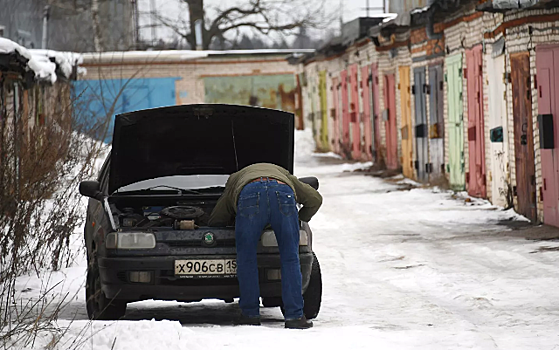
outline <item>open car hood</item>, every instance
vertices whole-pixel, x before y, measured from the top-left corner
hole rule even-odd
[[[178,175],[213,174],[231,174],[248,165],[264,162],[279,165],[293,173],[294,133],[294,117],[292,113],[257,107],[214,104],[195,104],[142,110],[117,115],[115,120],[111,156],[109,187],[110,194],[119,188],[143,180],[165,176]]]

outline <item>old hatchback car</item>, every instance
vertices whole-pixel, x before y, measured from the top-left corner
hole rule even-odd
[[[250,164],[265,162],[277,164],[293,172],[294,160],[294,117],[291,113],[256,107],[224,105],[184,105],[131,112],[116,116],[111,150],[96,181],[85,181],[80,184],[80,193],[89,197],[85,230],[88,264],[86,288],[87,310],[90,319],[116,319],[124,316],[127,303],[148,299],[173,300],[189,302],[212,298],[232,302],[239,294],[236,270],[235,227],[207,227],[209,216],[223,190],[229,175]],[[273,230],[264,230],[258,248],[259,278],[263,305],[267,307],[281,306],[281,276],[279,251]],[[322,289],[319,263],[312,249],[312,233],[307,223],[300,222],[300,255],[306,318],[316,318],[320,308]],[[318,189],[318,179],[310,177],[301,180]]]

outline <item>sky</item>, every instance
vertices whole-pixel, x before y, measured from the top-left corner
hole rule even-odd
[[[158,38],[170,39],[174,37],[173,31],[162,26],[155,29],[144,28],[150,25],[149,14],[152,8],[167,17],[175,19],[184,18],[188,18],[187,13],[187,6],[179,0],[139,0],[140,24],[141,29],[140,35],[147,40],[151,38],[153,33]],[[384,0],[326,0],[328,4],[335,12],[337,8],[343,8],[340,12],[341,16],[343,22],[347,22],[359,17],[365,17],[366,13],[367,1],[370,8],[377,7],[382,7]],[[215,11],[212,11],[211,7],[219,4],[223,4],[223,0],[205,0],[205,6],[209,8],[207,12],[210,19]],[[329,26],[329,31],[339,31],[339,19]],[[229,0],[228,3],[245,3],[249,0]],[[369,14],[382,13],[382,10],[371,9]],[[326,31],[322,32],[315,32],[313,36],[321,36],[326,34]]]

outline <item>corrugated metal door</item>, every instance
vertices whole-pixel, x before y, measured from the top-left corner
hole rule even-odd
[[[402,174],[408,178],[414,178],[413,163],[413,145],[412,132],[411,109],[410,69],[410,66],[401,66],[399,69],[399,84],[400,96],[402,125],[401,129],[402,149]]]
[[[319,94],[320,102],[321,124],[320,132],[321,148],[323,150],[329,150],[328,133],[328,113],[327,98],[326,75],[326,71],[320,71],[319,74]]]
[[[350,126],[349,105],[347,75],[347,70],[343,70],[340,75],[341,83],[341,90],[342,112],[342,138],[341,151],[345,157],[349,158],[350,154],[350,137],[349,132]]]
[[[351,100],[350,109],[351,135],[352,149],[352,159],[359,159],[361,155],[361,135],[360,124],[359,101],[358,74],[358,67],[356,63],[350,67]]]
[[[535,172],[532,118],[531,85],[529,53],[525,52],[511,55],[511,68],[513,103],[514,138],[516,169],[516,192],[517,196],[518,212],[533,221],[537,221],[536,198],[536,187]]]
[[[397,169],[398,167],[397,150],[398,152],[396,117],[395,87],[395,79],[394,74],[385,75],[385,102],[387,109],[386,113],[387,119],[385,122],[387,155],[386,164],[388,169]]]
[[[449,162],[448,167],[450,183],[451,187],[455,190],[463,190],[465,184],[464,161],[464,143],[463,120],[463,108],[462,91],[463,87],[462,78],[462,61],[463,59],[461,53],[447,58],[446,57],[445,63],[447,67],[447,76],[448,122],[449,143],[448,147],[449,151]]]
[[[372,64],[371,67],[372,96],[373,108],[372,107],[373,112],[372,122],[373,132],[373,152],[374,160],[378,163],[383,163],[382,157],[381,146],[380,121],[381,116],[380,113],[379,94],[380,96],[379,87],[379,81],[378,68],[376,64]]]
[[[467,67],[468,117],[468,134],[469,156],[469,173],[466,177],[468,178],[468,193],[473,196],[486,198],[485,151],[485,141],[483,103],[483,86],[482,63],[482,47],[479,45],[466,51]]]
[[[339,153],[340,150],[339,145],[340,140],[339,139],[339,123],[341,112],[339,101],[339,79],[335,77],[332,80],[332,94],[333,100],[332,98],[333,104],[333,126],[332,130],[333,134],[333,143],[332,148],[335,153]]]
[[[490,131],[496,134],[501,133],[502,137],[490,142],[491,182],[491,200],[494,205],[507,206],[508,178],[507,174],[508,162],[508,125],[506,109],[506,102],[504,95],[506,86],[503,82],[503,78],[505,66],[505,54],[493,59],[488,57],[487,62],[488,67],[487,72],[488,73],[489,105],[488,127]]]
[[[364,154],[365,158],[369,160],[372,159],[372,128],[370,108],[371,107],[370,102],[370,90],[369,69],[368,65],[361,68],[361,78],[362,98],[363,112],[362,119],[364,134]]]
[[[429,149],[430,161],[429,170],[431,171],[429,176],[431,180],[442,177],[444,173],[444,102],[443,79],[443,69],[442,65],[436,65],[429,68],[429,87],[428,89],[430,102],[429,139]]]
[[[420,181],[427,181],[429,167],[427,129],[426,104],[426,80],[425,67],[414,69],[414,81],[413,92],[415,96],[415,124],[416,156],[415,167],[417,174],[417,179]]]
[[[554,136],[554,143],[553,147],[540,150],[541,154],[541,162],[543,181],[544,224],[559,226],[559,152],[557,147],[559,140],[559,122],[558,118],[559,114],[559,47],[555,46],[543,46],[536,49],[536,57],[538,92],[538,111],[540,115],[551,114],[552,116],[553,125],[546,126],[554,130],[550,133]],[[540,130],[540,138],[543,134]]]

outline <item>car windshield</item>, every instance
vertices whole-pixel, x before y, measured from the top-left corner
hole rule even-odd
[[[225,187],[226,182],[230,175],[177,175],[175,176],[169,176],[146,180],[138,182],[119,188],[116,192],[124,192],[144,190],[152,188],[155,190],[165,190],[166,187],[173,188],[177,188],[186,190],[203,189],[217,187]]]

